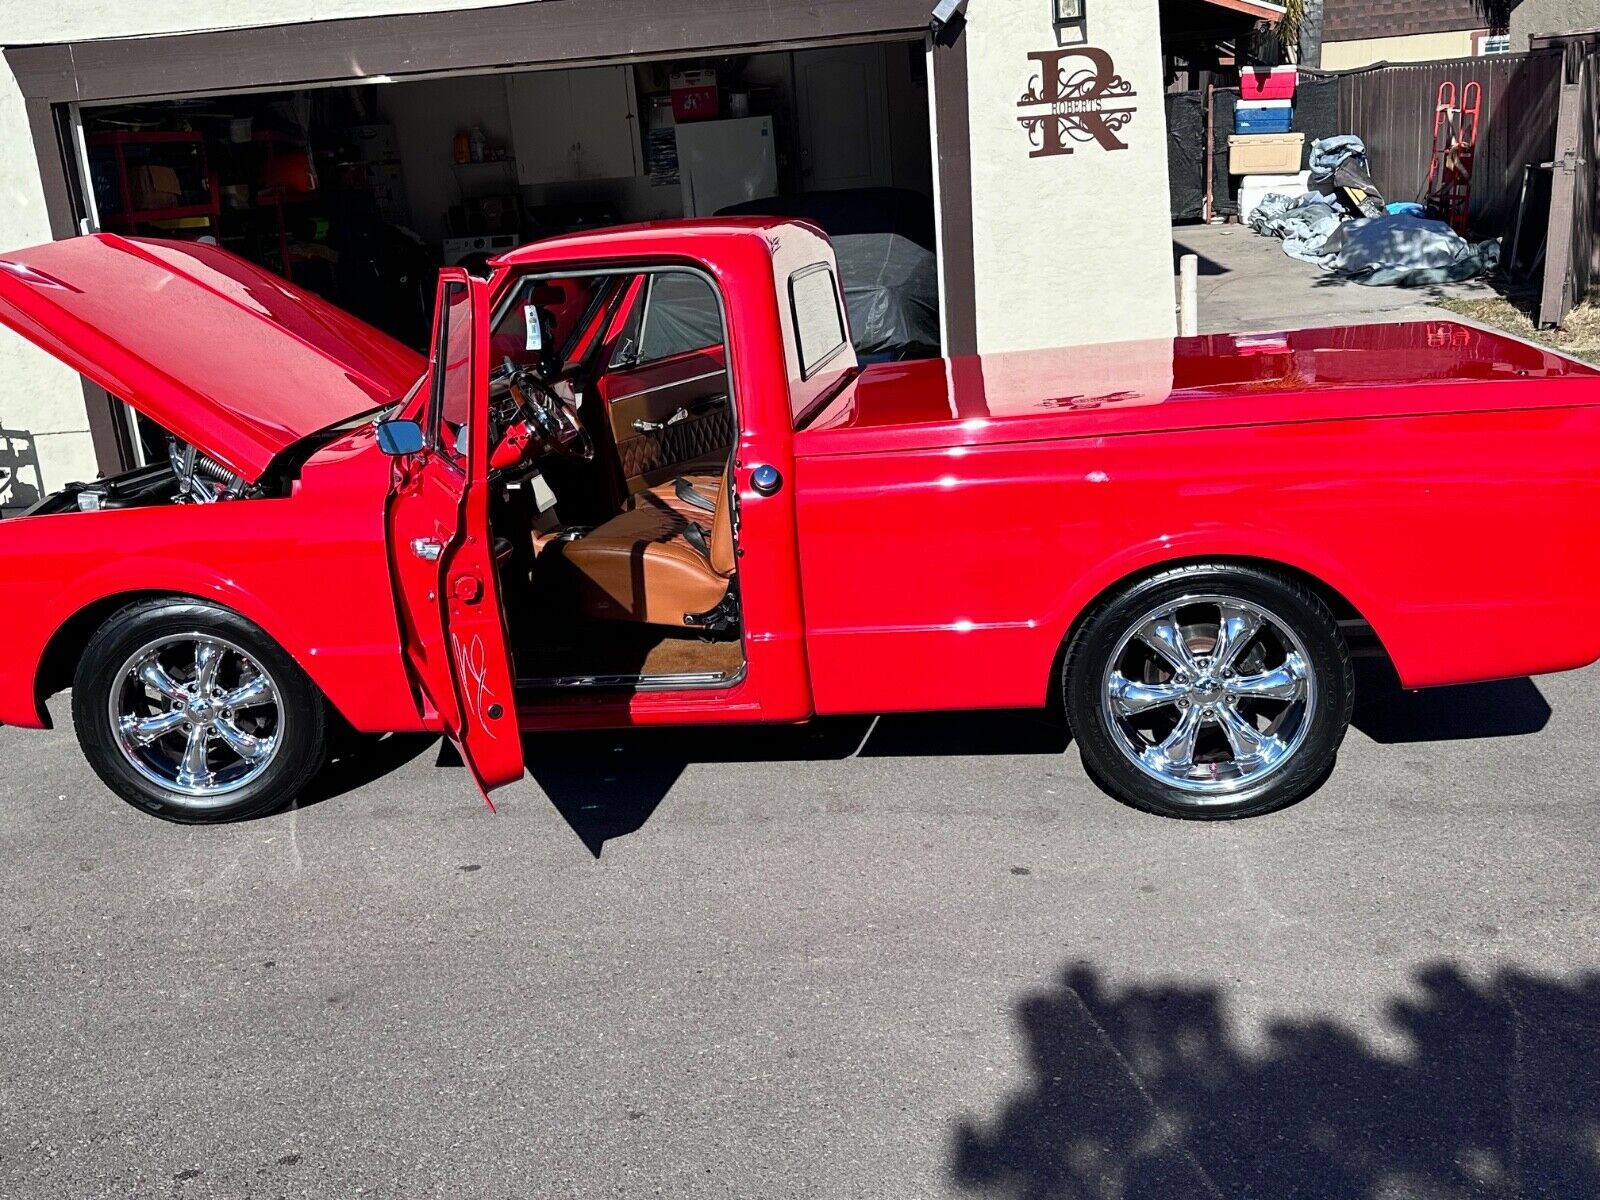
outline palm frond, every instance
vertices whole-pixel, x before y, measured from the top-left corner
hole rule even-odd
[[[1289,46],[1295,43],[1305,13],[1305,0],[1283,0],[1286,11],[1276,27],[1281,44]]]

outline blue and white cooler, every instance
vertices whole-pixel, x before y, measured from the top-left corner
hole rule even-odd
[[[1267,100],[1240,100],[1235,107],[1235,133],[1240,134],[1279,134],[1291,132],[1293,127],[1293,101],[1286,99],[1271,99]]]

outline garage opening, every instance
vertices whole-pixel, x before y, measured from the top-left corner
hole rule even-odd
[[[926,42],[921,39],[706,58],[466,75],[276,92],[184,97],[82,109],[82,146],[98,228],[131,235],[208,240],[273,270],[421,350],[430,338],[437,267],[456,264],[480,270],[489,258],[514,246],[567,231],[688,216],[767,212],[809,218],[835,240],[858,352],[865,362],[936,356],[941,352]],[[140,427],[141,458],[166,452],[160,431]]]

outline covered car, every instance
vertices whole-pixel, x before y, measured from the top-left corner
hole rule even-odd
[[[906,189],[870,188],[829,191],[751,201],[724,209],[719,216],[780,215],[807,221],[827,232],[835,248],[855,349],[862,363],[937,357],[941,351],[941,318],[934,214],[931,199]]]

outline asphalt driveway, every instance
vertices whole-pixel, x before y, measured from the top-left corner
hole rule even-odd
[[[1415,288],[1368,286],[1333,276],[1284,254],[1281,240],[1260,235],[1244,224],[1178,225],[1173,228],[1174,273],[1183,254],[1198,256],[1198,327],[1200,333],[1276,330],[1441,319],[1460,320],[1459,316],[1433,307],[1442,299],[1491,298],[1498,294],[1488,284],[1478,281]]]
[[[831,723],[811,730],[542,739],[529,746],[534,772],[490,815],[434,744],[401,741],[344,770],[318,804],[244,825],[187,831],[142,817],[97,786],[65,732],[0,731],[0,1189],[5,1197],[541,1196],[1574,1197],[1600,1195],[1600,906],[1596,899],[1598,670],[1412,697],[1369,687],[1334,779],[1294,810],[1241,824],[1202,827],[1140,815],[1101,796],[1053,727],[1012,714]]]

